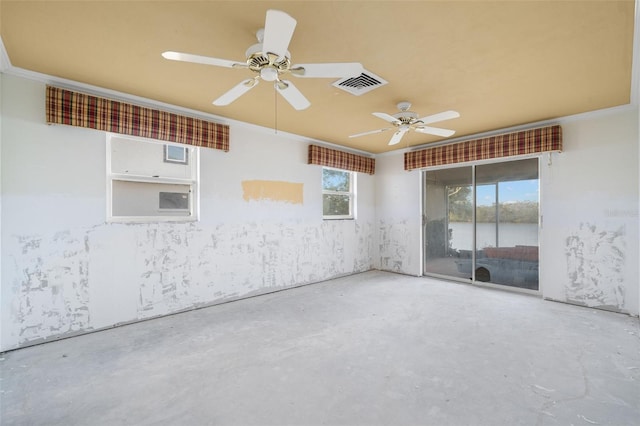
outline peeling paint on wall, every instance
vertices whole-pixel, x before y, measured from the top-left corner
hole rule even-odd
[[[88,307],[89,297],[88,287],[89,275],[87,256],[89,248],[85,236],[66,231],[47,236],[21,236],[15,240],[20,254],[12,257],[16,269],[12,285],[12,289],[15,295],[12,305],[12,315],[19,324],[18,341],[23,342],[38,338],[81,330],[87,330],[90,326],[90,315]]]
[[[242,181],[243,195],[243,199],[246,201],[254,200],[258,201],[262,200],[266,200],[290,203],[295,204],[303,204],[303,184],[280,181],[251,180],[247,181]]]
[[[73,334],[124,321],[132,321],[164,315],[201,306],[320,281],[372,269],[374,239],[371,224],[352,221],[322,221],[287,223],[256,222],[205,227],[198,223],[108,224],[49,235],[16,236],[14,245],[9,248],[13,281],[13,306],[10,325],[6,327],[14,346],[57,336]],[[90,294],[103,294],[111,290],[115,278],[121,288],[127,288],[126,294],[114,295],[109,302],[102,300],[90,300]],[[127,260],[126,265],[104,258],[113,255],[113,250],[125,251]],[[132,307],[127,317],[122,317],[122,311],[112,314],[113,321],[109,323],[109,313],[120,309],[116,304]],[[92,323],[91,309],[100,309],[101,322],[98,327]],[[101,272],[91,277],[92,267]]]
[[[587,223],[581,223],[579,229],[571,233],[566,239],[566,245],[567,271],[569,279],[566,289],[566,296],[568,301],[591,307],[598,307],[619,310],[623,309],[625,293],[624,289],[625,241],[625,227],[620,227],[614,230],[605,229],[598,225]]]
[[[383,221],[379,222],[379,252],[381,269],[396,272],[407,272],[404,270],[407,260],[407,252],[408,248],[407,243],[410,239],[410,231],[406,220],[396,223],[388,224]]]
[[[374,242],[371,237],[374,233],[372,224],[366,223],[362,223],[355,222],[355,233],[357,240],[357,245],[359,252],[354,258],[353,270],[358,272],[362,271],[366,271],[372,268],[372,255],[374,251]]]
[[[139,304],[140,317],[146,317],[145,311],[151,311],[152,316],[165,314],[180,310],[194,303],[189,296],[191,283],[190,273],[192,266],[189,249],[191,224],[180,226],[163,223],[157,224],[150,224],[136,234],[136,252],[141,262]]]
[[[262,293],[323,280],[341,275],[370,270],[373,242],[370,230],[370,225],[355,229],[355,235],[346,237],[357,241],[355,254],[350,252],[351,264],[345,263],[344,242],[345,236],[344,221],[323,221],[320,227],[300,223],[284,225],[253,223],[219,226],[214,229],[201,229],[195,224],[180,228],[166,224],[149,226],[145,234],[138,236],[138,254],[142,260],[140,275],[140,317],[160,315],[218,300],[239,298],[251,294]]]

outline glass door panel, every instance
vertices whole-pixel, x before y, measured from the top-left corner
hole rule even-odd
[[[538,235],[539,197],[538,158],[431,171],[425,172],[424,199],[424,273],[431,274],[536,290],[538,289]]]
[[[539,199],[538,159],[528,159],[515,161],[477,166],[476,171],[477,194],[476,199],[476,233],[477,249],[475,270],[476,280],[510,286],[538,290],[538,233]]]
[[[425,268],[426,273],[469,279],[472,273],[473,227],[473,200],[472,167],[461,167],[463,168],[447,169],[425,172],[424,216]]]
[[[496,210],[497,186],[494,182],[489,184],[476,184],[476,245],[480,251],[485,247],[496,247],[498,238],[497,233],[497,212]]]

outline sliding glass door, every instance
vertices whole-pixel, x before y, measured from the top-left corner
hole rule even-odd
[[[538,159],[523,160],[477,166],[475,170],[476,192],[476,245],[475,280],[504,285],[538,290],[538,233],[539,199]]]
[[[425,253],[424,272],[428,274],[535,290],[538,289],[538,233],[539,199],[538,159],[528,159],[498,163],[445,169],[425,172],[424,212],[425,224],[424,231]]]
[[[462,167],[425,172],[424,220],[425,224],[425,273],[465,278],[470,278],[473,246],[473,200],[472,167]]]

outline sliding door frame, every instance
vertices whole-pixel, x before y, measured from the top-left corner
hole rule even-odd
[[[544,155],[551,161],[550,153],[540,153],[529,155],[508,157],[468,163],[453,164],[420,169],[421,229],[420,237],[421,247],[421,275],[439,279],[464,283],[468,283],[481,287],[493,288],[515,292],[536,295],[542,295],[543,283],[539,281],[537,290],[505,285],[482,281],[477,281],[475,267],[471,267],[471,275],[469,279],[430,272],[426,272],[427,260],[426,240],[427,222],[426,209],[427,197],[426,172],[463,167],[471,167],[471,182],[473,202],[472,217],[472,241],[473,247],[471,255],[472,265],[476,265],[477,226],[476,219],[477,202],[476,197],[476,166],[530,159],[537,159],[538,165],[538,189],[539,193],[538,204],[538,251],[539,255],[538,276],[542,276],[543,261],[540,255],[543,245],[542,237],[543,215],[543,167],[542,169]],[[447,215],[447,227],[448,225],[448,213]]]

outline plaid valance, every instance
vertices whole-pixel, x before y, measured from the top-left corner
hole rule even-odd
[[[62,124],[88,128],[110,132],[223,150],[229,151],[229,126],[153,109],[138,106],[54,87],[46,86],[46,121],[50,124]]]
[[[405,153],[404,160],[405,170],[481,160],[562,150],[562,128],[558,125],[499,135],[490,137],[472,140]]]
[[[314,145],[309,145],[308,156],[308,164],[314,164],[370,174],[375,174],[375,159],[342,151],[336,150]]]

